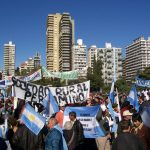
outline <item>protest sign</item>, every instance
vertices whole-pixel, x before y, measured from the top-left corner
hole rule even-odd
[[[138,86],[145,87],[150,87],[150,80],[147,80],[141,79],[137,77],[135,80],[135,84]]]
[[[77,117],[78,121],[79,119],[82,125],[84,130],[84,134],[85,138],[94,138],[101,137],[105,136],[103,131],[100,127],[96,119],[97,112],[99,111],[100,107],[101,106],[92,106],[90,107],[66,107],[64,114],[64,118],[63,125],[64,125],[66,121],[69,121],[69,112],[73,111],[76,112]]]
[[[55,99],[58,104],[58,106],[61,101],[65,101],[67,104],[79,102],[82,102],[88,98],[89,94],[90,87],[90,83],[89,81],[68,86],[64,87],[50,87],[39,85],[34,84],[30,83],[17,79],[14,77],[12,77],[13,84],[14,90],[14,96],[18,98],[27,100],[28,101],[35,101],[39,102],[43,101],[44,98],[51,92]]]
[[[58,103],[60,103],[62,100],[69,104],[72,103],[82,102],[88,98],[89,97],[90,87],[90,81],[85,81],[87,82],[80,83],[73,85],[62,87],[50,87],[51,92],[52,94],[55,98]]]

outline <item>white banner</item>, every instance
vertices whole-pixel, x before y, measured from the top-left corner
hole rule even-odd
[[[30,75],[20,78],[22,80],[27,82],[32,81],[36,81],[42,79],[41,69],[39,69],[39,70],[35,72]]]
[[[39,85],[34,84],[30,83],[17,79],[14,77],[12,77],[13,84],[14,88],[14,96],[18,98],[27,100],[28,101],[35,101],[39,102],[43,101],[43,100],[50,92],[50,90],[52,94],[56,100],[56,101],[58,104],[58,106],[61,101],[66,101],[67,104],[79,102],[81,102],[85,100],[89,97],[90,85],[90,81],[85,82],[72,85],[64,87],[50,87]]]
[[[62,100],[69,104],[70,103],[74,103],[81,102],[85,100],[89,97],[90,87],[90,81],[85,81],[87,82],[80,83],[73,85],[62,87],[50,87],[50,89],[52,94],[55,98],[58,103],[60,103]]]

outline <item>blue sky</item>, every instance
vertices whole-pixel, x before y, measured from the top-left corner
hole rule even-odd
[[[0,3],[0,68],[4,67],[3,66],[3,56],[4,44],[10,42],[8,41],[13,41],[14,44],[16,44],[16,67],[29,58],[29,57],[33,57],[38,50],[42,57],[42,63],[45,67],[46,51],[46,25],[47,15],[52,13],[56,13],[69,12],[75,21],[75,39],[82,38],[84,42],[88,47],[91,45],[97,45],[97,47],[104,47],[105,42],[111,42],[114,47],[121,47],[123,51],[123,56],[125,56],[125,47],[129,44],[136,38],[143,34],[146,39],[150,34],[150,0],[1,0]]]

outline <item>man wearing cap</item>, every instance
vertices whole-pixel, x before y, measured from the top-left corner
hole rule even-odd
[[[132,115],[132,112],[131,114],[129,110],[125,110],[123,113],[123,117],[122,120],[124,121],[125,120],[130,122],[132,126],[132,124],[131,121],[133,113]],[[118,125],[117,135],[118,134],[122,133],[121,126],[120,122]]]
[[[56,113],[56,117],[55,117],[58,122],[58,123],[62,129],[63,124],[64,114],[64,113],[66,102],[65,101],[61,101],[60,105],[59,103],[60,111]]]

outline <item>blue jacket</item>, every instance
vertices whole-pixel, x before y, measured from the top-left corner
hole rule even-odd
[[[62,136],[60,132],[59,130],[58,132],[58,130],[54,128],[50,130],[46,137],[45,142],[45,150],[63,150],[63,145]]]

